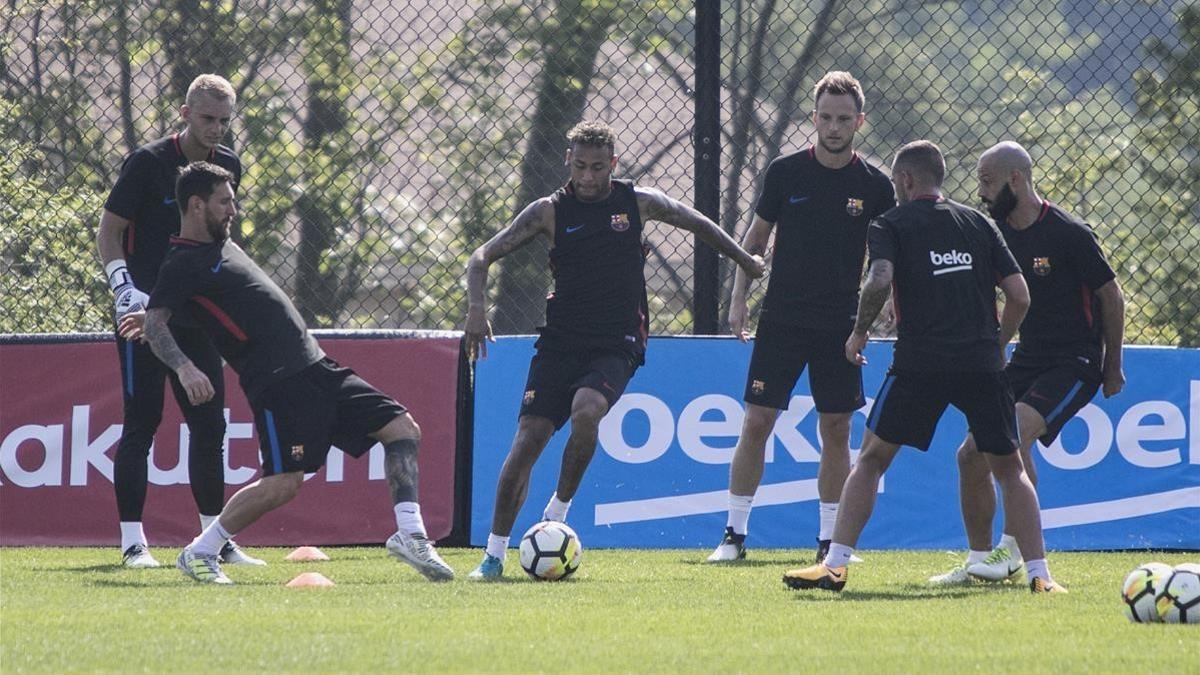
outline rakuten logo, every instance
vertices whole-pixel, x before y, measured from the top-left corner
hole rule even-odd
[[[933,275],[936,276],[957,271],[962,271],[971,269],[973,258],[969,252],[960,252],[954,249],[945,253],[930,251],[930,259],[933,265],[939,268],[933,271]]]
[[[91,430],[91,405],[79,405],[72,408],[68,433],[64,424],[24,425],[8,433],[0,444],[0,471],[4,477],[0,483],[27,488],[65,485],[74,487],[87,486],[93,470],[111,482],[113,478],[113,460],[110,456],[121,435],[122,425],[112,424],[93,436]],[[241,485],[256,479],[259,467],[258,462],[252,460],[250,465],[233,465],[229,447],[232,440],[253,439],[254,433],[253,422],[234,422],[230,420],[230,410],[226,409],[227,430],[224,442],[225,480],[227,485]],[[155,460],[155,452],[152,446],[148,468],[148,481],[154,485],[184,485],[188,483],[188,451],[189,433],[185,424],[178,427],[178,458],[173,467],[160,467]],[[336,450],[330,452],[326,465],[325,482],[341,482],[344,478],[344,454]],[[370,452],[369,467],[369,480],[384,480],[382,447],[377,443]],[[250,444],[255,449],[241,456],[257,457],[257,444]]]

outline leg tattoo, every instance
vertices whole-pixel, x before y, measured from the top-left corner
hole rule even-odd
[[[385,471],[394,503],[407,502],[417,502],[418,480],[418,442],[413,439],[399,439],[385,444]]]

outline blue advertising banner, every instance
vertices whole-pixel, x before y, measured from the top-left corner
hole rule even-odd
[[[651,338],[646,362],[601,425],[597,452],[572,505],[568,521],[588,547],[713,547],[719,541],[726,521],[728,470],[744,414],[742,395],[751,347],[730,338]],[[1051,446],[1035,445],[1046,545],[1057,550],[1148,548],[1200,549],[1200,350],[1128,347],[1124,358],[1128,386],[1112,400],[1098,396],[1069,423]],[[862,549],[965,549],[959,506],[955,452],[967,430],[962,414],[950,407],[942,419],[928,453],[905,447],[883,479],[873,517],[858,543]],[[804,374],[767,444],[765,470],[750,523],[751,545],[760,548],[814,547],[818,524],[816,479],[819,459],[817,417]],[[527,337],[499,338],[476,368],[471,544],[483,545],[489,532],[498,473],[511,444],[534,340]],[[552,440],[534,469],[527,500],[513,530],[516,537],[537,520],[554,490],[563,448],[570,430],[569,422]],[[853,417],[851,452],[860,446],[867,412],[891,362],[891,342],[870,343],[863,375],[869,404]]]

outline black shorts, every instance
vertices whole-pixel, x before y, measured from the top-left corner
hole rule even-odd
[[[404,407],[366,382],[352,370],[341,366],[331,359],[324,358],[296,374],[269,386],[251,403],[259,438],[264,476],[297,471],[316,472],[324,463],[332,444],[356,459],[378,442],[368,436],[407,411]]]
[[[590,388],[602,394],[611,408],[622,394],[637,368],[632,356],[620,350],[602,349],[573,352],[543,349],[537,352],[531,362],[519,416],[532,415],[544,417],[553,421],[556,429],[560,429],[569,418],[575,392],[581,388]]]
[[[1018,442],[1014,399],[1003,372],[941,372],[897,371],[892,369],[884,380],[867,420],[867,425],[881,440],[927,450],[939,420],[949,403],[963,412],[980,451],[998,455],[1008,455],[1016,450]]]
[[[1010,362],[1005,372],[1015,400],[1030,406],[1042,416],[1047,429],[1038,439],[1047,446],[1054,441],[1067,421],[1092,400],[1099,388],[1102,381],[1101,371],[1097,368],[1067,363],[1045,365]]]
[[[793,390],[802,372],[808,367],[810,387],[818,413],[846,413],[855,411],[865,405],[860,367],[849,362],[845,356],[845,344],[850,332],[809,330],[767,321],[760,321],[755,339],[743,398],[748,403],[781,410],[788,408]]]

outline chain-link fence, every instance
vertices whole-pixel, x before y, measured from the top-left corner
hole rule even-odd
[[[489,2],[438,0],[242,0],[46,1],[4,0],[0,52],[0,259],[4,263],[0,333],[107,330],[111,302],[96,260],[94,234],[103,202],[124,156],[137,146],[174,131],[188,82],[202,71],[224,74],[238,90],[238,112],[228,141],[246,166],[237,228],[244,247],[289,291],[313,327],[459,328],[465,312],[465,260],[472,250],[509,222],[518,208],[564,183],[564,132],[580,119],[602,119],[618,129],[619,175],[692,202],[696,32],[694,7],[660,0],[546,0]],[[976,158],[995,141],[1013,138],[1031,150],[1040,193],[1093,224],[1126,292],[1131,343],[1200,344],[1200,230],[1197,225],[1200,8],[1193,2],[974,1],[789,2],[729,0],[720,4],[721,225],[738,240],[749,224],[764,168],[772,157],[811,145],[811,86],[827,69],[851,70],[865,85],[868,118],[855,143],[865,158],[883,165],[902,142],[929,137],[948,153],[948,195],[974,204]],[[692,237],[663,224],[649,226],[647,278],[655,333],[691,332],[694,282]],[[549,283],[545,242],[538,242],[494,265],[490,289],[497,332],[531,332],[540,320]],[[722,324],[733,270],[722,260],[716,283]]]

